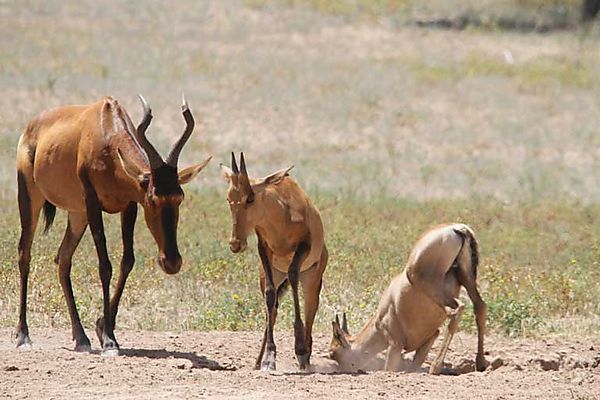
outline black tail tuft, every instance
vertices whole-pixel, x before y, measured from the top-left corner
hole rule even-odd
[[[477,278],[477,273],[479,262],[479,248],[478,243],[476,239],[470,229],[466,228],[467,229],[463,228],[459,229],[455,229],[453,230],[463,237],[463,241],[468,241],[470,246],[471,262],[471,266],[474,277]]]
[[[55,206],[51,203],[47,201],[44,202],[43,208],[44,222],[45,220],[44,235],[48,232],[52,225],[55,217],[56,211],[56,206]]]
[[[471,254],[471,264],[473,271],[474,277],[477,278],[477,273],[479,262],[479,254],[478,243],[474,236],[470,233],[469,234],[469,239]]]

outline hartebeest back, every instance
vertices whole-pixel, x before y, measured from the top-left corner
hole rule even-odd
[[[488,364],[484,356],[483,344],[486,314],[486,306],[478,292],[476,280],[479,255],[477,242],[471,229],[463,224],[452,224],[438,227],[426,233],[414,246],[404,271],[394,278],[382,296],[376,313],[355,337],[349,336],[345,314],[341,326],[337,317],[333,324],[333,337],[330,347],[330,357],[338,362],[343,371],[363,368],[380,352],[387,349],[386,369],[392,371],[404,369],[413,370],[420,368],[439,333],[439,329],[445,319],[449,319],[447,332],[438,355],[430,367],[430,373],[439,374],[452,337],[456,331],[464,306],[458,299],[461,286],[465,287],[474,307],[478,332],[478,344],[476,360],[477,371],[484,370]],[[403,352],[416,352],[410,365],[404,365]]]
[[[182,185],[193,179],[206,165],[211,157],[202,163],[178,171],[178,157],[194,128],[194,119],[185,99],[182,106],[186,129],[164,161],[144,135],[152,118],[150,107],[140,95],[144,111],[142,122],[135,128],[124,108],[111,96],[91,105],[62,107],[44,112],[29,123],[19,141],[17,152],[18,199],[22,231],[19,243],[19,265],[21,281],[20,315],[16,334],[18,347],[31,345],[26,317],[27,289],[31,247],[40,212],[43,207],[46,218],[46,229],[50,227],[56,207],[66,210],[68,214],[67,228],[55,261],[59,266],[59,277],[66,299],[71,320],[73,337],[78,351],[90,351],[90,342],[82,327],[76,307],[70,277],[72,256],[88,224],[92,233],[99,260],[99,269],[103,293],[103,316],[97,320],[96,331],[105,354],[118,354],[118,345],[114,335],[114,325],[119,303],[128,275],[134,264],[133,235],[138,203],[143,206],[146,223],[159,247],[158,264],[168,274],[178,273],[182,263],[176,236],[180,205],[183,199]],[[109,292],[112,269],[107,250],[101,211],[112,213],[121,213],[123,252],[116,291],[110,300]]]
[[[294,328],[295,340],[295,353],[301,369],[309,367],[312,348],[312,327],[318,307],[323,273],[326,267],[328,255],[324,240],[323,226],[319,212],[298,184],[287,175],[291,167],[281,170],[261,179],[249,179],[243,154],[241,156],[239,170],[232,152],[232,168],[221,165],[223,175],[229,183],[227,198],[232,213],[233,227],[230,243],[231,252],[238,253],[247,247],[247,238],[254,230],[258,240],[258,250],[262,265],[260,272],[260,285],[266,304],[266,325],[260,352],[256,362],[256,369],[271,370],[276,369],[276,348],[273,337],[273,327],[275,322],[279,298],[288,281],[292,288],[295,316]],[[299,281],[302,286],[304,298],[304,310],[305,326],[301,318],[298,288]],[[265,345],[267,353],[263,362]]]

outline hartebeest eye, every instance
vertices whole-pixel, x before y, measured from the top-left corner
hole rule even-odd
[[[248,204],[252,204],[254,201],[254,195],[252,194],[247,197],[246,202]]]

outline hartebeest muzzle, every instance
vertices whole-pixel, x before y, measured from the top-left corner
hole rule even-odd
[[[231,239],[229,243],[230,247],[230,249],[233,253],[237,253],[242,252],[247,248],[247,243],[246,241],[242,241],[238,239]]]
[[[177,255],[169,257],[164,253],[160,253],[158,257],[157,261],[162,270],[166,273],[171,275],[179,272],[181,268],[182,264],[182,258],[180,254],[175,254]]]

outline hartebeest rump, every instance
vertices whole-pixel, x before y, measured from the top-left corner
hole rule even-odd
[[[271,370],[276,369],[276,348],[273,337],[273,328],[275,323],[279,298],[288,281],[292,289],[295,317],[294,325],[295,353],[301,369],[305,369],[309,366],[312,349],[312,327],[319,303],[319,296],[322,284],[322,276],[327,264],[328,253],[324,241],[323,226],[319,212],[301,188],[288,174],[291,167],[283,169],[261,179],[249,179],[243,153],[241,155],[239,170],[232,152],[232,168],[221,165],[222,172],[229,184],[227,199],[232,213],[233,225],[230,248],[233,253],[242,252],[247,246],[247,238],[253,230],[257,234],[258,250],[262,265],[260,272],[260,285],[266,304],[266,325],[260,351],[256,363],[256,369]],[[301,318],[298,287],[300,281],[304,297],[304,312],[305,326]],[[266,356],[263,360],[266,346]]]
[[[146,223],[159,247],[158,264],[167,274],[176,274],[180,269],[182,261],[178,248],[176,236],[180,205],[184,196],[181,186],[194,178],[206,165],[210,159],[179,171],[177,165],[180,152],[194,129],[194,119],[184,99],[182,108],[187,127],[164,161],[145,135],[152,118],[151,110],[145,100],[140,96],[144,111],[143,119],[136,129],[125,110],[113,97],[106,97],[91,105],[62,107],[44,112],[29,123],[20,139],[17,150],[18,199],[22,231],[19,243],[19,266],[21,281],[20,312],[16,334],[18,347],[27,347],[31,345],[26,317],[26,303],[31,247],[40,212],[43,207],[46,223],[46,231],[50,227],[57,207],[68,211],[68,224],[55,261],[58,265],[60,282],[66,298],[76,351],[91,351],[90,342],[81,324],[74,299],[70,275],[72,256],[89,223],[98,255],[103,297],[103,316],[96,322],[96,331],[104,354],[118,354],[118,345],[114,335],[114,326],[120,299],[128,276],[134,264],[133,235],[138,203],[143,207]],[[123,252],[116,290],[111,300],[108,293],[113,270],[108,255],[102,217],[102,211],[110,213],[121,213]]]
[[[420,368],[433,344],[445,319],[449,319],[447,332],[439,352],[429,370],[433,374],[440,374],[450,341],[457,329],[464,306],[458,299],[461,286],[465,288],[474,305],[478,335],[476,367],[479,371],[485,370],[488,364],[484,356],[483,344],[487,309],[478,291],[476,280],[479,255],[477,242],[471,229],[465,224],[451,224],[434,228],[421,237],[415,245],[403,272],[394,278],[382,296],[376,313],[355,337],[349,336],[345,314],[341,327],[337,317],[333,323],[333,337],[330,347],[330,357],[338,362],[340,368],[347,371],[363,368],[379,353],[387,348],[386,370],[393,371],[404,369],[413,371]],[[412,363],[404,365],[403,352],[415,351]]]

